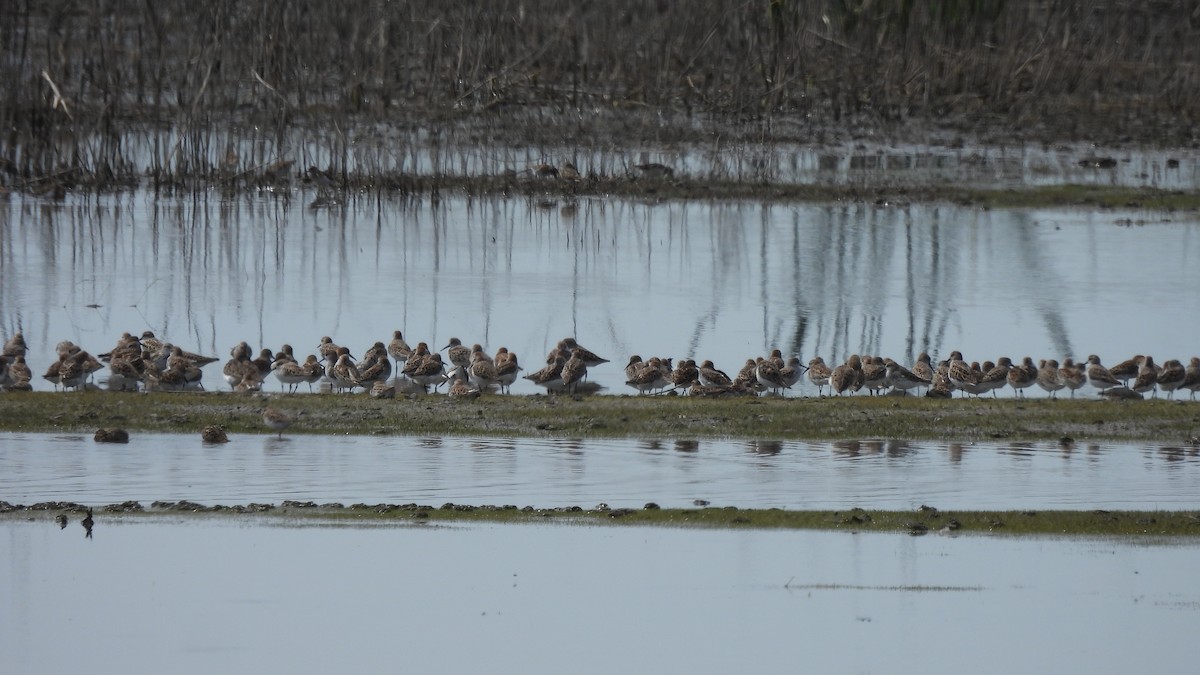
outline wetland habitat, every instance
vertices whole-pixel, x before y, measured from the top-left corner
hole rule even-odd
[[[729,371],[771,351],[840,363],[853,354],[964,359],[1098,357],[1109,366],[1139,353],[1189,362],[1200,334],[1200,18],[1192,3],[817,2],[573,3],[527,0],[497,2],[15,2],[0,39],[0,337],[25,334],[31,391],[0,392],[0,648],[14,672],[242,671],[599,672],[743,671],[962,672],[1191,670],[1190,636],[1200,627],[1193,563],[1200,540],[1200,405],[1184,390],[1127,401],[1100,400],[1095,389],[939,401],[918,396],[832,398],[804,378],[781,396],[719,398],[635,394],[622,369],[630,355],[709,359]],[[612,361],[589,369],[586,395],[547,395],[530,382],[461,402],[441,394],[286,394],[272,377],[257,394],[230,393],[220,363],[236,343],[314,354],[324,334],[360,353],[396,330],[435,349],[453,338],[517,352],[528,374],[565,335]],[[105,371],[84,391],[60,392],[40,375],[65,339],[96,355],[145,330],[219,362],[202,367],[203,393],[111,393]],[[128,443],[93,442],[97,427],[126,428]],[[263,426],[267,404],[291,417],[285,430]],[[224,426],[229,443],[204,443],[201,428]]]

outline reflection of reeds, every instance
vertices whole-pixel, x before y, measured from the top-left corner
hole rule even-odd
[[[711,172],[750,182],[778,171],[777,157],[758,158],[745,142],[752,138],[811,139],[814,121],[857,127],[914,119],[998,120],[1016,129],[1035,124],[1049,134],[1083,137],[1105,128],[1162,140],[1189,135],[1200,104],[1193,4],[1163,3],[966,0],[939,2],[832,0],[813,2],[706,0],[682,3],[451,0],[419,3],[376,0],[282,3],[164,0],[150,3],[11,3],[0,27],[0,125],[0,159],[9,184],[123,182],[148,171],[159,187],[187,186],[195,178],[223,183],[271,180],[281,159],[344,173],[351,163],[368,173],[388,168],[398,176],[418,173],[410,145],[394,141],[384,129],[421,130],[415,137],[436,146],[457,128],[470,128],[473,139],[509,138],[526,147],[662,143],[719,130]],[[500,150],[498,156],[474,155],[467,169],[476,175],[499,171],[527,159]],[[439,174],[464,157],[434,152],[428,173]],[[619,173],[619,164],[582,165],[581,172]],[[300,126],[312,131],[297,140],[289,131]]]

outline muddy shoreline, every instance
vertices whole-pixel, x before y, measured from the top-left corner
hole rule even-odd
[[[966,534],[1070,536],[1200,537],[1200,513],[1189,511],[1114,511],[1110,510],[1046,511],[943,511],[925,504],[914,511],[869,509],[815,510],[745,509],[700,504],[690,509],[664,509],[651,502],[639,509],[611,508],[606,504],[541,508],[532,506],[494,505],[349,504],[288,501],[277,504],[206,505],[188,501],[157,501],[147,506],[135,501],[95,506],[63,501],[22,505],[0,501],[0,521],[32,521],[76,529],[91,509],[93,519],[91,533],[115,522],[132,524],[149,519],[241,518],[253,523],[288,526],[323,525],[341,526],[398,524],[433,526],[438,524],[487,523],[540,524],[599,526],[611,524],[648,527],[685,527],[723,529],[783,529],[905,533],[915,536],[930,534],[955,535]]]
[[[93,433],[101,427],[119,427],[131,432],[195,433],[198,446],[203,428],[221,424],[228,434],[269,434],[261,418],[267,404],[290,415],[294,422],[283,434],[416,435],[454,435],[555,437],[714,438],[833,440],[889,439],[906,440],[1052,440],[1066,444],[1121,440],[1154,442],[1200,451],[1200,402],[1159,400],[1125,401],[1050,399],[973,399],[937,400],[914,397],[770,398],[692,398],[680,396],[513,396],[487,395],[472,401],[459,401],[440,395],[414,395],[393,400],[373,400],[364,395],[241,395],[225,393],[133,394],[95,391],[78,393],[30,392],[0,396],[0,431],[25,432]]]

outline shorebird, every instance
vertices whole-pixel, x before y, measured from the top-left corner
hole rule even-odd
[[[638,372],[644,365],[644,363],[640,355],[632,355],[624,369],[626,381],[633,379]]]
[[[274,355],[272,351],[266,347],[260,350],[259,356],[250,361],[258,372],[260,378],[264,378],[270,374],[272,364],[274,361]]]
[[[231,350],[232,358],[224,364],[222,372],[224,378],[231,388],[234,389],[245,380],[247,376],[252,374],[257,375],[258,369],[249,358],[250,350],[247,344],[243,342]]]
[[[543,179],[552,178],[558,178],[560,174],[558,169],[552,165],[547,163],[538,163],[529,168],[529,172],[535,177]]]
[[[504,359],[496,358],[496,364],[497,380],[502,390],[507,393],[511,393],[511,386],[517,378],[519,373],[523,370],[518,363],[517,354],[514,352],[507,352]]]
[[[592,368],[608,362],[610,360],[600,357],[591,351],[579,345],[574,337],[563,338],[561,342],[562,347],[566,349],[569,354],[573,356],[578,356],[588,368]]]
[[[64,390],[73,388],[81,391],[89,373],[84,365],[88,355],[83,351],[77,351],[66,359],[60,366],[58,372],[59,382]]]
[[[1152,356],[1139,356],[1139,364],[1136,376],[1133,385],[1129,388],[1140,395],[1150,391],[1156,399],[1157,393],[1156,388],[1157,386],[1159,373],[1153,362]]]
[[[886,365],[881,357],[877,356],[863,357],[863,363],[861,369],[863,380],[863,388],[866,388],[872,395],[889,386],[887,378],[887,374]]]
[[[312,385],[325,376],[325,369],[319,361],[316,355],[311,354],[307,356],[306,361],[301,366],[304,376],[303,381],[308,384],[311,394],[312,392]]]
[[[286,387],[290,393],[294,393],[300,383],[306,382],[309,374],[305,367],[293,361],[285,361],[274,368],[275,377],[280,381],[282,387]],[[312,357],[315,362],[315,355]]]
[[[1169,398],[1173,399],[1174,391],[1180,387],[1186,378],[1186,370],[1180,361],[1175,359],[1172,359],[1165,362],[1161,371],[1158,375],[1158,387],[1167,393]]]
[[[755,378],[758,384],[773,393],[782,394],[783,390],[790,386],[784,381],[779,369],[771,359],[764,359],[756,364],[755,373]]]
[[[328,372],[332,379],[335,387],[341,390],[353,391],[354,387],[359,386],[359,372],[348,353],[342,353],[335,364]]]
[[[65,529],[69,521],[68,517],[64,514],[58,514],[55,519],[56,523],[59,525],[60,529]]]
[[[567,161],[559,172],[559,177],[563,180],[577,183],[582,181],[582,177],[576,168],[572,163],[568,162]]]
[[[804,373],[806,369],[800,362],[798,357],[793,356],[789,358],[785,364],[780,370],[780,376],[786,384],[787,388],[790,388],[796,384]]]
[[[402,364],[406,362],[412,350],[404,339],[401,330],[395,330],[393,333],[393,338],[389,343],[387,351],[389,355],[395,360],[395,367],[398,372],[402,369]]]
[[[129,442],[129,435],[127,431],[121,428],[115,427],[101,427],[94,433],[93,440],[97,443],[103,443],[124,444]]]
[[[440,352],[433,353],[419,363],[408,376],[427,391],[429,385],[434,385],[435,389],[446,381],[446,374]]]
[[[732,379],[723,371],[715,368],[713,361],[709,360],[704,360],[698,370],[698,376],[700,384],[705,387],[728,387],[732,385]]]
[[[65,364],[66,360],[64,356],[60,355],[57,361],[50,364],[50,365],[44,373],[42,377],[53,384],[56,392],[58,387],[61,382],[59,372],[61,367]]]
[[[375,399],[394,399],[396,391],[396,387],[383,381],[376,381],[368,392],[369,397]]]
[[[1095,388],[1102,391],[1109,388],[1121,385],[1121,382],[1112,375],[1107,368],[1102,365],[1098,356],[1093,354],[1088,357],[1086,371],[1087,381]]]
[[[228,436],[224,427],[219,425],[211,425],[203,428],[201,435],[203,442],[213,444],[229,442]]]
[[[17,332],[4,343],[2,355],[6,357],[23,356],[29,351],[21,330]]]
[[[1034,384],[1037,379],[1037,368],[1033,362],[1032,357],[1025,356],[1021,366],[1013,366],[1008,373],[1008,382],[1019,396],[1024,398],[1024,389]]]
[[[332,338],[324,335],[321,339],[317,348],[317,352],[321,360],[331,363],[337,360],[340,347],[332,341]]]
[[[963,359],[961,352],[956,350],[951,353],[947,374],[948,381],[956,388],[964,391],[964,398],[967,393],[975,393],[979,383],[979,377],[966,363]]]
[[[785,367],[786,363],[782,356],[782,353],[780,349],[772,349],[770,356],[766,358],[778,369],[781,369]]]
[[[231,347],[230,355],[232,359],[249,361],[253,355],[252,350],[246,341],[240,342],[232,348]]]
[[[664,388],[670,383],[669,377],[664,376],[661,366],[661,360],[657,357],[652,357],[641,365],[633,377],[626,380],[626,384],[637,390],[640,394]]]
[[[88,507],[86,517],[81,521],[81,525],[85,530],[85,538],[91,539],[93,535],[94,521],[92,508]]]
[[[156,353],[161,350],[164,344],[159,338],[157,338],[154,332],[150,330],[145,330],[140,337],[139,341],[143,349],[144,350]]]
[[[557,391],[561,389],[562,385],[561,373],[567,359],[560,353],[555,353],[551,361],[543,368],[530,374],[523,376],[523,379],[529,380],[534,384],[545,388],[549,391]]]
[[[143,349],[139,338],[125,331],[118,340],[116,345],[110,352],[99,354],[98,357],[102,362],[110,362],[115,358],[122,358],[126,359],[141,358]]]
[[[417,346],[412,350],[404,366],[401,370],[401,374],[405,376],[409,376],[427,359],[432,355],[426,342],[419,342]]]
[[[863,379],[861,368],[861,359],[859,355],[855,354],[849,357],[845,363],[834,368],[830,375],[829,382],[832,391],[839,396],[848,391],[852,394],[856,392],[862,387]]]
[[[1069,389],[1071,393],[1071,398],[1074,398],[1075,391],[1083,387],[1087,382],[1086,373],[1083,364],[1075,364],[1071,357],[1065,357],[1059,371],[1059,376],[1065,387]]]
[[[563,389],[570,388],[572,393],[576,393],[578,383],[586,377],[587,371],[587,366],[585,362],[578,353],[572,353],[571,357],[564,363],[560,375]]]
[[[391,378],[392,370],[392,363],[385,349],[383,349],[381,343],[376,343],[381,349],[367,352],[371,355],[363,359],[356,367],[358,374],[355,382],[359,386],[369,389],[377,382],[386,382]]]
[[[686,390],[699,381],[699,369],[696,365],[694,360],[690,359],[683,359],[680,363],[671,373],[669,379],[675,390]]]
[[[911,368],[911,372],[920,379],[930,383],[933,381],[934,370],[931,364],[930,356],[925,352],[920,352],[915,363]]]
[[[468,376],[465,369],[461,366],[457,366],[451,371],[450,376],[453,381],[451,385],[448,389],[448,395],[454,399],[474,399],[480,397],[480,389],[468,385]]]
[[[1141,373],[1141,366],[1142,362],[1145,357],[1142,355],[1137,355],[1108,369],[1110,374],[1116,379],[1127,385],[1129,380],[1138,377]]]
[[[1057,398],[1057,391],[1063,389],[1065,384],[1060,374],[1059,365],[1058,361],[1054,359],[1042,360],[1038,372],[1036,382],[1038,386],[1048,393],[1049,398]]]
[[[916,374],[900,365],[893,360],[889,359],[886,364],[887,379],[893,388],[900,391],[906,391],[910,389],[930,386],[931,381],[920,378]]]
[[[288,415],[274,408],[268,407],[262,411],[262,420],[267,427],[278,432],[280,441],[282,439],[282,431],[287,428],[292,424],[292,418]]]
[[[26,363],[24,355],[16,355],[12,357],[12,363],[7,366],[7,375],[8,381],[5,386],[18,385],[22,383],[29,383],[32,378],[32,372]]]
[[[951,399],[954,386],[948,377],[949,367],[949,360],[940,363],[937,369],[933,370],[933,375],[930,386],[925,395],[928,398],[932,398]]]
[[[818,387],[818,396],[823,395],[823,387],[829,385],[832,371],[826,364],[821,356],[817,356],[810,360],[808,366],[808,377],[811,383]]]
[[[1000,357],[995,366],[989,369],[985,369],[984,373],[979,382],[979,386],[987,390],[992,391],[994,397],[996,397],[996,391],[1008,384],[1008,379],[1013,366],[1010,357]]]
[[[469,367],[471,356],[471,350],[463,345],[460,339],[456,337],[452,337],[447,345],[438,351],[446,351],[448,360],[452,366],[461,366],[465,368]]]
[[[753,389],[758,390],[760,386],[757,381],[757,369],[758,361],[748,358],[743,366],[733,379],[733,384]]]
[[[488,387],[498,384],[499,376],[496,364],[481,351],[474,353],[470,366],[465,370],[470,383],[482,392]]]
[[[1196,391],[1200,389],[1200,357],[1193,356],[1190,360],[1189,364],[1185,370],[1185,379],[1180,385],[1179,389],[1189,389],[1191,400],[1194,400]]]

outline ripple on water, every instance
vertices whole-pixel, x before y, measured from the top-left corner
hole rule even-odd
[[[84,436],[53,434],[0,434],[0,498],[13,502],[68,500],[94,503],[187,499],[204,503],[276,502],[288,499],[351,503],[408,502],[532,505],[542,507],[607,503],[615,507],[638,507],[651,500],[665,506],[689,506],[695,499],[748,508],[913,508],[926,502],[944,509],[1081,508],[1163,509],[1192,508],[1200,499],[1200,450],[1194,447],[1108,444],[1010,443],[959,443],[870,440],[825,442],[706,439],[676,440],[368,436],[364,437],[292,436],[282,443],[272,436],[233,436],[227,445],[206,445],[193,435],[134,434],[126,446],[98,446]]]

